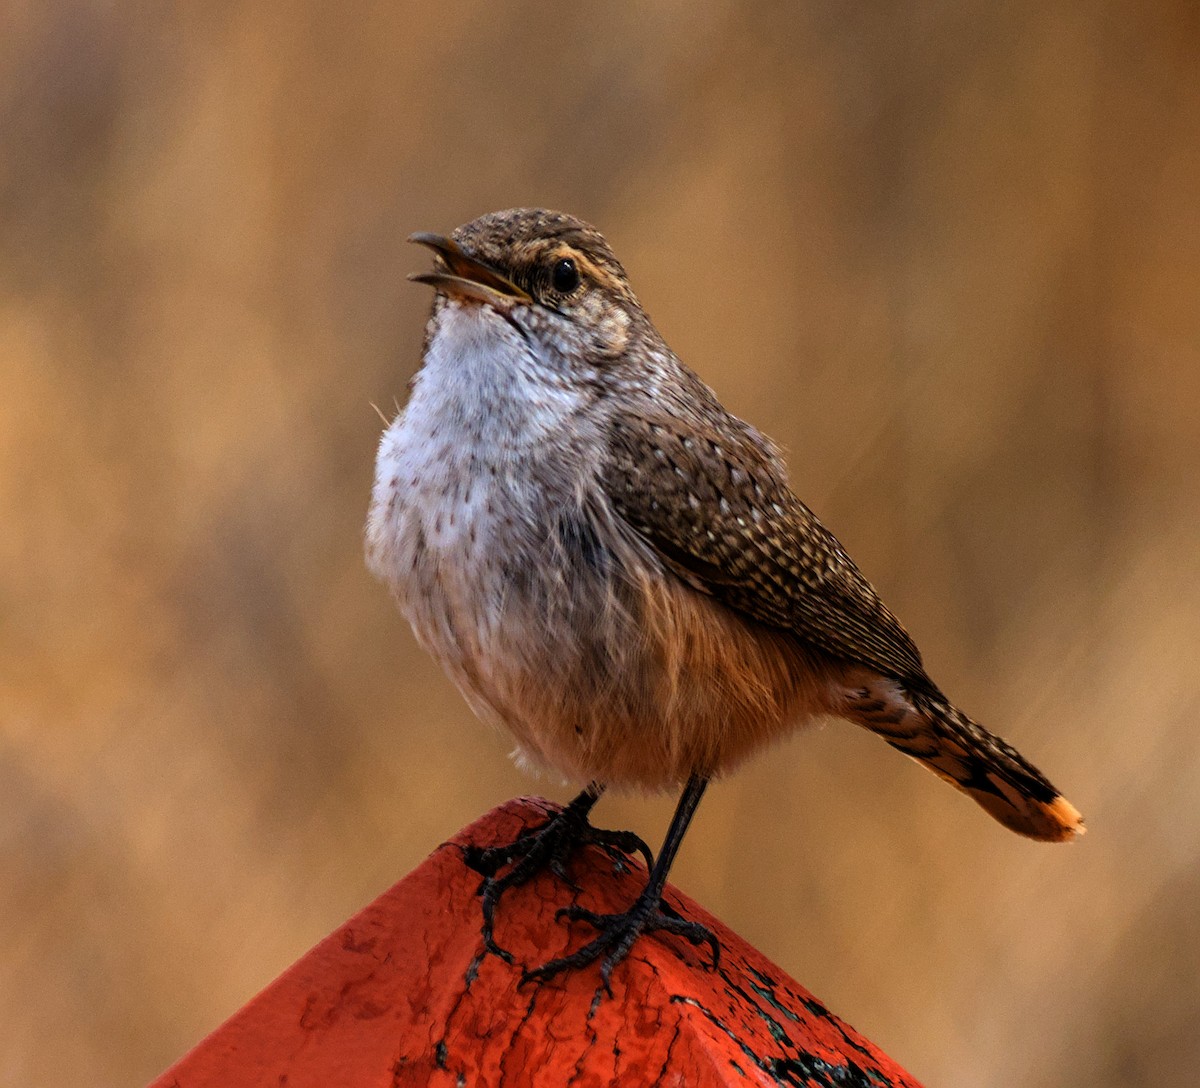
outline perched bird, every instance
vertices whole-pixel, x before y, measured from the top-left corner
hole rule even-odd
[[[668,870],[707,783],[765,745],[821,716],[839,716],[864,726],[968,795],[1005,826],[1031,838],[1063,842],[1084,831],[1079,812],[1017,751],[957,709],[926,673],[917,647],[834,537],[789,487],[786,466],[768,438],[730,413],[668,347],[642,308],[609,244],[594,227],[561,212],[520,208],[482,216],[449,235],[417,234],[410,239],[435,251],[435,270],[411,277],[437,291],[410,400],[382,436],[366,533],[368,566],[390,586],[422,645],[438,660],[479,715],[513,734],[518,761],[589,784],[562,813],[512,844],[482,855],[484,940],[494,952],[493,913],[501,894],[547,865],[560,874],[571,851],[584,842],[651,855],[637,836],[592,828],[587,815],[607,785],[683,791],[645,890],[626,913],[600,916],[574,907],[565,913],[594,925],[599,934],[579,951],[525,973],[539,979],[600,959],[604,983],[641,933],[664,929],[720,951],[709,930],[663,909],[661,897]]]

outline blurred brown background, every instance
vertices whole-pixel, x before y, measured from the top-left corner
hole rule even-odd
[[[963,705],[1025,749],[1087,814],[1091,834],[1071,849],[1023,842],[875,739],[840,724],[794,740],[710,792],[673,876],[931,1086],[1193,1085],[1200,1060],[1200,703],[1196,683],[1200,622],[1200,19],[1194,4],[936,2],[906,5],[674,3],[549,8],[540,4],[102,3],[14,0],[0,18],[0,978],[0,1084],[134,1086],[158,1072],[333,927],[487,807],[520,792],[572,793],[522,777],[416,644],[362,561],[360,537],[378,432],[417,362],[429,292],[403,280],[429,259],[402,240],[517,203],[564,207],[605,230],[668,341],[721,395],[788,448],[796,487],[832,526],[920,641],[933,674]],[[596,817],[660,841],[672,801],[610,798]]]

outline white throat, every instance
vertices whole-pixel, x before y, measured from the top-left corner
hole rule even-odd
[[[394,587],[403,604],[412,575],[413,547],[427,548],[444,555],[446,568],[471,556],[445,553],[486,548],[500,528],[509,533],[544,523],[547,508],[578,494],[580,475],[593,470],[576,453],[587,429],[579,415],[586,394],[537,355],[531,340],[496,311],[478,304],[446,300],[433,320],[423,368],[415,378],[409,404],[383,434],[377,461],[372,505],[367,526],[368,561],[373,571]]]

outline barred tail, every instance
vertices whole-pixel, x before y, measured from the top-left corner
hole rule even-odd
[[[847,716],[884,738],[891,746],[917,760],[940,777],[965,792],[998,821],[1015,832],[1043,841],[1068,841],[1085,831],[1081,815],[1042,774],[1003,739],[993,735],[939,695],[906,691],[894,682],[875,675],[865,685],[855,676],[855,687],[847,691]]]

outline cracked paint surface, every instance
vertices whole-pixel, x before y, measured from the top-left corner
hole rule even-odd
[[[542,822],[552,806],[526,797],[497,808],[438,849],[421,866],[334,932],[150,1087],[362,1088],[547,1086],[589,1088],[617,1085],[679,1086],[780,1085],[810,1088],[920,1088],[917,1082],[757,951],[682,894],[668,886],[667,899],[680,915],[712,927],[723,947],[719,970],[705,969],[706,955],[674,936],[643,938],[612,976],[613,999],[599,998],[597,967],[520,987],[520,968],[482,953],[479,878],[461,859],[465,845],[491,846],[511,840],[522,827]],[[520,965],[534,966],[585,943],[591,930],[554,920],[555,910],[574,901],[597,912],[624,909],[646,880],[640,862],[619,873],[600,851],[588,847],[572,863],[578,894],[547,873],[506,895],[497,911],[496,937]]]

